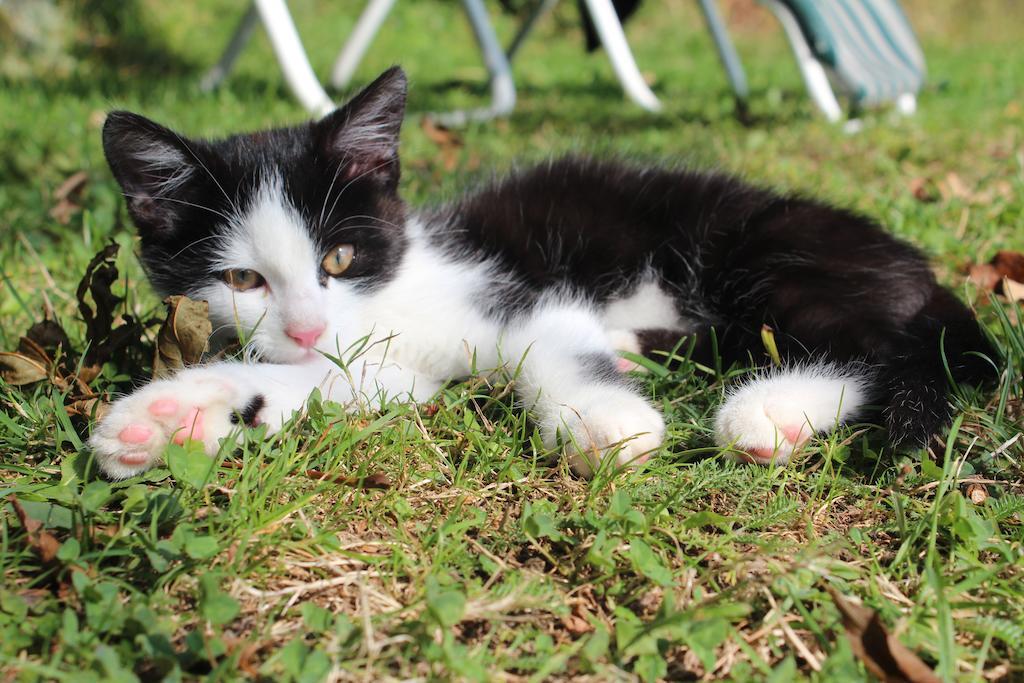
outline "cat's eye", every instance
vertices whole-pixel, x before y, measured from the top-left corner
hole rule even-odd
[[[229,269],[222,272],[222,280],[230,287],[238,291],[246,291],[265,285],[265,278],[254,270],[248,269]]]
[[[322,261],[321,265],[325,273],[331,276],[337,277],[347,270],[353,261],[355,254],[355,247],[351,244],[340,244],[334,246],[327,254]]]

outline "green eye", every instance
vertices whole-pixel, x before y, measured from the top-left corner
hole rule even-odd
[[[327,254],[322,261],[321,265],[325,273],[331,276],[337,277],[347,270],[353,261],[355,252],[355,247],[351,244],[340,244],[334,246]]]
[[[222,272],[222,280],[230,287],[238,291],[245,291],[260,287],[264,285],[265,281],[262,275],[255,271],[250,269],[232,269]]]

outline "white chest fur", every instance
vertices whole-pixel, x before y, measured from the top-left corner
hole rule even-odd
[[[418,223],[410,221],[408,248],[395,278],[366,302],[365,310],[374,340],[391,336],[387,356],[400,364],[436,377],[462,377],[477,369],[488,369],[496,363],[495,347],[501,326],[484,316],[474,298],[487,287],[489,279],[487,265],[455,261],[429,245]],[[472,358],[476,353],[476,369]]]

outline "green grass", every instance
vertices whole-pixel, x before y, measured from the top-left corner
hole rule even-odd
[[[570,149],[670,158],[731,170],[763,183],[811,193],[870,213],[933,255],[940,279],[976,305],[1006,356],[1002,381],[993,396],[961,390],[954,432],[930,451],[889,453],[875,429],[844,429],[788,468],[745,467],[723,462],[709,446],[710,416],[735,373],[707,373],[689,363],[646,379],[650,396],[669,417],[668,444],[647,468],[579,480],[551,459],[502,387],[473,382],[446,389],[430,407],[396,405],[381,414],[351,415],[318,403],[277,436],[248,432],[214,459],[171,446],[165,468],[113,485],[96,477],[82,444],[88,427],[65,416],[62,393],[47,385],[21,390],[0,383],[0,498],[11,494],[62,543],[56,559],[43,563],[6,502],[0,528],[0,660],[5,680],[263,679],[270,680],[669,678],[858,680],[867,675],[852,653],[827,587],[876,609],[886,627],[948,679],[976,681],[1024,677],[1024,441],[1022,437],[1024,341],[1019,308],[994,306],[965,284],[959,268],[1002,249],[1024,249],[1024,120],[1022,12],[1011,3],[909,2],[929,57],[930,81],[913,119],[871,113],[861,134],[848,136],[813,114],[780,33],[763,11],[733,2],[735,33],[753,88],[751,125],[736,121],[726,82],[692,2],[667,0],[646,6],[629,28],[637,56],[668,108],[657,118],[624,104],[605,58],[584,55],[568,2],[527,46],[516,66],[520,100],[513,118],[460,131],[460,146],[441,151],[420,128],[420,113],[482,102],[484,74],[455,3],[402,2],[360,70],[361,83],[395,61],[411,74],[411,114],[403,136],[404,193],[413,202],[447,197],[482,173]],[[263,37],[255,40],[224,90],[203,95],[195,83],[226,42],[241,3],[162,3],[75,3],[69,71],[1,77],[0,99],[0,348],[13,351],[20,335],[50,305],[80,350],[86,341],[73,294],[89,258],[109,239],[117,240],[125,311],[146,320],[160,311],[134,255],[134,237],[98,142],[104,111],[133,108],[189,133],[215,135],[302,120],[304,114],[287,95]],[[324,74],[355,16],[340,3],[290,2],[315,66]],[[50,216],[55,188],[80,169],[89,179],[66,225]],[[121,391],[149,369],[110,366],[95,385]],[[366,489],[310,477],[308,469],[343,477],[387,479],[386,489]],[[964,487],[983,479],[987,499],[973,504]],[[498,31],[508,37],[514,24],[501,17]]]

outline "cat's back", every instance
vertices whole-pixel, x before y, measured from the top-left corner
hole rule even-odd
[[[742,224],[745,217],[762,210],[775,199],[771,194],[724,175],[658,165],[641,165],[614,159],[599,160],[581,156],[566,156],[510,172],[481,186],[445,208],[431,233],[435,242],[449,250],[494,259],[512,268],[534,285],[547,285],[561,281],[615,289],[621,273],[627,275],[656,264],[666,253],[688,251],[695,240],[705,240],[703,233],[717,225]]]

